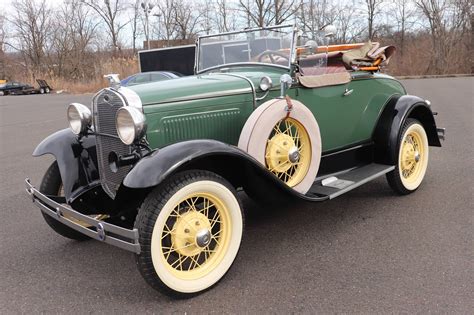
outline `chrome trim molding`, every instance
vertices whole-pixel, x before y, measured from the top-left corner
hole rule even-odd
[[[170,99],[167,99],[163,101],[152,103],[148,103],[145,105],[155,105],[172,103],[199,100],[209,98],[213,98],[229,96],[242,94],[250,92],[252,92],[252,88],[250,87],[251,88],[234,89],[236,90],[227,91],[211,92],[198,94],[191,97],[187,96],[183,97],[178,97]]]
[[[290,27],[294,27],[294,24],[286,24],[284,25],[280,25],[263,27],[248,29],[241,30],[228,32],[221,33],[217,33],[206,35],[199,36],[198,39],[199,40],[203,38],[213,37],[218,36],[222,36],[236,34],[242,33],[251,32],[262,30],[268,30],[284,28]]]
[[[35,188],[27,177],[25,180],[26,191],[33,201],[40,209],[44,213],[65,225],[79,232],[92,238],[140,255],[141,250],[139,240],[138,229],[134,228],[133,230],[123,228],[119,226],[108,223],[104,221],[94,219],[78,212],[69,207],[60,204],[50,199]],[[86,227],[67,218],[67,217],[84,222],[91,227]]]
[[[290,66],[286,66],[275,64],[268,63],[250,62],[237,62],[235,63],[229,63],[215,66],[211,67],[201,70],[197,71],[196,74],[200,74],[213,71],[222,68],[226,68],[238,66],[264,66],[273,67],[286,70],[290,70]]]

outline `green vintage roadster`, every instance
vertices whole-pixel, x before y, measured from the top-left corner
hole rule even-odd
[[[108,76],[111,86],[98,92],[93,99],[91,107],[76,103],[70,104],[67,111],[70,127],[52,134],[39,144],[32,155],[53,154],[56,161],[48,168],[38,190],[26,179],[26,189],[33,201],[41,210],[47,224],[60,235],[77,240],[96,239],[135,253],[137,266],[144,279],[154,288],[173,296],[189,296],[206,290],[218,282],[230,268],[238,252],[243,232],[243,216],[238,191],[243,189],[251,197],[264,202],[295,199],[316,202],[327,201],[385,174],[389,184],[398,194],[411,194],[420,186],[428,166],[429,146],[440,146],[445,130],[437,128],[429,102],[407,94],[400,82],[379,71],[389,60],[394,49],[374,43],[343,45],[328,45],[307,36],[292,26],[277,26],[199,37],[196,48],[195,75],[125,88],[114,75]]]

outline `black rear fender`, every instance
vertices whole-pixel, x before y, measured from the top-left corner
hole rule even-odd
[[[430,107],[426,101],[416,96],[408,95],[402,96],[395,96],[388,102],[378,120],[373,136],[375,147],[375,161],[379,163],[391,164],[395,164],[397,160],[398,150],[398,145],[399,133],[407,118],[414,118],[420,121],[424,128],[428,137],[429,145],[440,147],[441,143],[438,135],[437,128],[433,114]]]

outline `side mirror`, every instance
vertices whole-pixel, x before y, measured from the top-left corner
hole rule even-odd
[[[280,78],[281,93],[280,98],[284,98],[288,89],[291,87],[292,83],[292,79],[290,75],[288,74],[283,74]]]

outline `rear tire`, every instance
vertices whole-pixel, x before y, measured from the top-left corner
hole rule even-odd
[[[418,189],[422,182],[428,166],[429,152],[428,139],[425,131],[421,123],[417,119],[408,118],[404,124],[399,136],[396,168],[385,176],[391,188],[398,194],[405,195],[412,193]]]
[[[60,196],[61,192],[62,182],[58,165],[56,160],[51,165],[47,170],[42,180],[41,185],[39,191],[45,195]],[[91,239],[89,237],[72,229],[58,221],[53,218],[47,214],[41,212],[47,224],[57,233],[67,238],[79,241],[83,241]]]
[[[46,94],[49,94],[50,93],[50,89],[47,87],[45,90]]]

